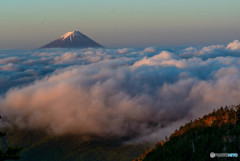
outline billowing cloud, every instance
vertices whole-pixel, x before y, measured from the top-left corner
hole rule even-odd
[[[153,53],[156,52],[156,49],[153,47],[148,47],[144,49],[144,53],[145,52]]]
[[[222,105],[238,104],[240,96],[240,59],[238,50],[228,47],[231,43],[227,45],[217,45],[199,48],[190,48],[173,51],[163,51],[154,47],[154,51],[149,49],[82,49],[70,50],[62,49],[32,51],[24,54],[19,51],[13,55],[17,57],[21,55],[21,60],[12,64],[19,69],[0,73],[0,82],[5,82],[7,86],[0,86],[4,91],[0,99],[0,112],[7,118],[8,122],[21,128],[42,129],[57,135],[61,134],[72,133],[83,135],[114,136],[132,136],[136,140],[144,141],[163,137],[173,131],[178,125],[203,115]]]
[[[222,56],[223,57],[229,56],[240,57],[240,42],[237,40],[234,41],[226,45],[215,45],[198,48],[196,48],[190,47],[183,50],[179,52],[178,52],[180,57],[183,58],[187,58],[198,57],[204,59],[206,59],[220,57]]]
[[[124,54],[128,52],[128,48],[121,48],[123,49],[118,49],[118,53],[120,54]]]
[[[233,42],[228,44],[226,48],[227,49],[234,51],[240,51],[240,44],[239,40],[237,40],[233,41]]]
[[[8,64],[0,66],[0,70],[5,71],[14,71],[18,70],[18,67],[15,65],[11,63],[8,63]]]
[[[55,57],[54,60],[55,62],[59,62],[73,60],[77,59],[78,57],[77,53],[64,53],[63,55]]]
[[[153,56],[149,58],[145,57],[142,59],[134,63],[133,67],[136,67],[144,65],[167,65],[171,66],[171,65],[179,67],[183,66],[185,64],[180,63],[179,64],[177,60],[178,58],[179,57],[174,54],[170,52],[166,51],[162,51],[161,53]]]
[[[9,57],[1,59],[0,60],[0,64],[2,64],[15,63],[21,61],[21,59],[17,57]]]

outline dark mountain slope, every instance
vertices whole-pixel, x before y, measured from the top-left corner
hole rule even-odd
[[[169,139],[160,142],[153,148],[147,151],[141,158],[137,159],[139,161],[203,161],[213,160],[219,161],[236,160],[240,158],[210,158],[210,152],[221,153],[240,153],[240,106],[239,106],[229,108],[227,107],[214,111],[210,114],[203,117],[187,124],[181,127],[172,134]]]
[[[30,130],[19,130],[14,129],[10,130],[7,130],[6,140],[9,146],[18,146],[23,147],[23,151],[21,153],[21,159],[18,161],[131,161],[142,153],[151,146],[147,145],[141,144],[137,145],[130,145],[122,144],[123,140],[119,139],[107,139],[94,137],[94,139],[92,138],[74,135],[54,136],[46,134],[42,131]]]

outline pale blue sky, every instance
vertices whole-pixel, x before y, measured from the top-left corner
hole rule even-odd
[[[123,0],[119,1],[107,0],[17,0],[1,0],[0,5],[0,48],[37,48],[57,38],[66,32],[74,30],[78,30],[107,47],[123,47],[146,46],[174,46],[185,45],[183,46],[223,43],[231,41],[235,39],[240,39],[240,12],[239,8],[240,4],[240,0]]]

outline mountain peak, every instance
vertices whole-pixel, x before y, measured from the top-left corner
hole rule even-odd
[[[46,45],[40,48],[85,48],[92,47],[96,48],[103,47],[103,46],[94,41],[85,35],[83,34],[79,31],[70,31],[63,35],[58,39],[53,41]]]
[[[82,36],[83,34],[79,31],[72,31],[68,32],[60,37],[61,38],[65,39],[69,37],[73,37]]]

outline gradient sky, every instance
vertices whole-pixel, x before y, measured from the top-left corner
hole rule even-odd
[[[57,38],[68,31],[76,30],[80,31],[101,44],[108,47],[124,47],[147,46],[182,46],[224,43],[240,38],[240,12],[239,8],[240,4],[240,0],[123,0],[119,1],[107,0],[43,0],[39,1],[33,0],[2,0],[0,4],[0,48],[15,48],[28,49],[39,47]]]

